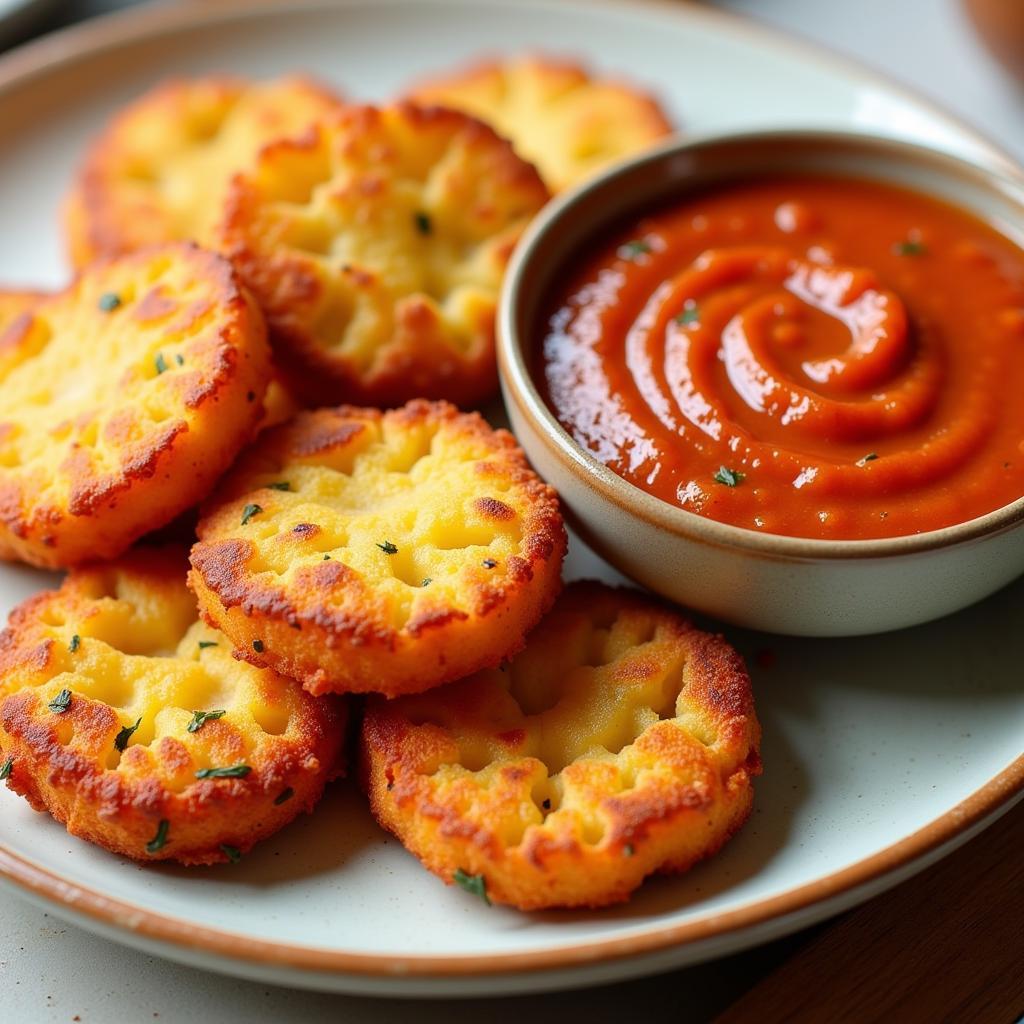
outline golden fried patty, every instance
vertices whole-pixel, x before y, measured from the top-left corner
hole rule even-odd
[[[235,660],[228,639],[198,621],[194,600],[185,583],[186,560],[181,549],[138,549],[116,562],[73,571],[58,591],[39,594],[15,609],[0,640],[0,768],[11,786],[38,810],[47,810],[73,834],[136,860],[174,859],[190,864],[232,861],[317,802],[327,779],[339,771],[346,710],[340,698],[313,699],[293,681]]]
[[[199,524],[190,580],[204,615],[233,639],[241,657],[300,679],[311,692],[375,691],[391,695],[425,690],[500,660],[514,652],[557,595],[566,540],[555,493],[534,475],[509,433],[491,430],[477,414],[459,414],[451,405],[418,401],[391,412],[343,407],[299,413],[289,424],[261,435],[212,497]]]
[[[213,224],[219,219],[226,189],[232,175],[247,167],[266,143],[301,132],[319,118],[340,108],[342,102],[324,86],[301,77],[253,83],[227,77],[172,80],[152,89],[119,113],[91,146],[66,204],[66,224],[72,263],[79,268],[98,257],[116,255],[161,242],[187,239],[208,245]]]
[[[440,104],[467,112],[493,126],[502,135],[510,139],[521,156],[535,164],[553,193],[576,184],[608,163],[644,149],[673,130],[657,102],[647,94],[623,82],[591,77],[585,69],[573,63],[541,57],[521,57],[481,64],[447,77],[440,77],[417,87],[410,95],[419,102]]]
[[[117,555],[142,534],[163,525],[204,496],[251,435],[261,413],[270,357],[262,319],[225,260],[184,243],[149,249],[87,270],[65,291],[43,300],[0,332],[0,555],[54,568]]]
[[[751,777],[759,773],[759,731],[748,677],[740,656],[720,637],[701,632],[675,612],[638,593],[591,583],[572,583],[511,663],[425,694],[387,702],[374,698],[367,705],[361,741],[362,773],[374,815],[433,872],[495,901],[527,909],[570,906],[599,906],[623,900],[652,872],[679,872],[716,851],[742,825],[752,805]]]
[[[264,308],[281,366],[308,400],[394,406],[414,397],[443,398],[464,405],[480,400],[495,391],[494,320],[497,295],[508,256],[527,221],[548,199],[537,173],[487,127],[458,112],[404,104],[388,108],[351,107],[304,137],[266,147],[251,170],[234,180],[217,246],[231,257]]]

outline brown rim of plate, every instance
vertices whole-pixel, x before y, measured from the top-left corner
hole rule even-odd
[[[522,308],[541,295],[565,256],[546,257],[544,253],[566,248],[565,239],[573,239],[568,251],[593,231],[593,209],[609,210],[609,224],[633,208],[637,215],[658,199],[642,188],[666,168],[654,186],[664,191],[664,181],[674,176],[685,182],[677,167],[689,153],[734,148],[741,154],[749,147],[756,163],[760,150],[769,151],[785,142],[826,153],[847,150],[852,154],[894,161],[931,171],[1018,206],[1024,215],[1024,176],[977,166],[963,159],[920,145],[867,134],[813,129],[770,129],[757,131],[714,133],[675,138],[626,160],[551,201],[526,230],[511,260],[500,299],[497,338],[499,371],[505,401],[514,403],[545,443],[549,452],[576,478],[624,511],[665,531],[713,547],[738,550],[763,559],[848,561],[910,555],[979,541],[1017,527],[1024,521],[1024,497],[962,523],[917,534],[870,540],[826,540],[761,533],[701,516],[656,497],[616,474],[573,439],[541,397],[529,369],[523,343],[534,310]],[[601,202],[610,195],[636,196],[635,200]]]
[[[112,928],[185,948],[198,948],[233,960],[369,976],[466,977],[570,968],[605,959],[618,959],[663,950],[675,945],[731,934],[796,912],[865,885],[927,856],[1009,805],[1024,788],[1024,754],[965,799],[913,834],[848,867],[780,894],[734,910],[675,925],[659,925],[643,933],[530,953],[432,957],[392,957],[334,951],[252,939],[243,935],[194,925],[188,921],[135,906],[71,883],[0,844],[0,875],[38,896]],[[221,0],[210,6],[191,3],[177,7],[144,7],[112,13],[60,31],[15,50],[0,59],[0,98],[56,67],[74,63],[78,59],[172,31],[182,31],[269,14],[295,15],[298,10],[329,10],[366,1],[360,0]],[[831,68],[838,67],[867,83],[883,81],[895,95],[903,95],[976,144],[996,166],[1011,172],[1016,166],[1011,157],[968,125],[945,113],[940,107],[850,59],[726,12],[661,0],[562,0],[583,10],[596,1],[610,7],[720,25]],[[468,7],[481,0],[456,0]]]
[[[563,948],[531,952],[441,956],[406,956],[364,954],[255,939],[240,933],[198,925],[188,920],[152,911],[70,882],[0,844],[0,875],[43,898],[68,907],[76,914],[157,941],[206,951],[226,958],[318,972],[338,972],[374,977],[469,977],[574,968],[599,961],[619,960],[743,931],[851,892],[902,868],[910,867],[999,811],[1007,811],[1024,785],[1024,754],[979,789],[932,822],[889,847],[833,873],[746,906],[626,936],[582,942]]]

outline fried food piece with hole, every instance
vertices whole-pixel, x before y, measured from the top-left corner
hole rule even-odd
[[[261,414],[270,356],[261,315],[223,258],[182,243],[157,247],[90,268],[65,291],[42,300],[0,334],[0,556],[50,568],[117,556],[142,534],[160,527],[203,498],[251,436]]]
[[[317,802],[327,780],[340,772],[347,708],[342,698],[312,699],[294,681],[233,659],[227,639],[201,622],[185,580],[187,562],[183,549],[139,549],[113,563],[93,565],[70,573],[59,590],[37,594],[15,610],[0,640],[0,764],[8,764],[8,785],[41,811],[48,810],[71,834],[137,860],[175,859],[189,865],[233,861]]]
[[[280,363],[310,403],[354,402],[393,407],[415,397],[447,399],[463,406],[477,403],[496,391],[494,323],[497,296],[508,257],[526,223],[549,198],[535,170],[488,127],[461,113],[406,104],[386,108],[352,107],[302,137],[265,147],[252,170],[233,181],[217,246],[230,256],[265,311]]]
[[[190,240],[209,245],[212,229],[220,215],[226,189],[233,175],[248,165],[263,146],[275,139],[300,134],[318,119],[341,108],[341,99],[326,87],[309,79],[295,77],[265,82],[247,82],[239,79],[213,77],[169,81],[147,92],[117,114],[91,146],[66,203],[65,214],[69,249],[73,265],[80,268],[97,258],[118,255],[160,242]]]
[[[526,648],[503,670],[488,670],[427,694],[387,702],[370,699],[362,728],[361,770],[373,813],[427,868],[449,883],[454,880],[494,901],[529,910],[553,907],[597,907],[625,900],[651,872],[680,872],[717,851],[748,817],[752,802],[752,777],[760,773],[759,737],[749,678],[739,655],[720,637],[701,632],[674,611],[638,593],[588,582],[570,584],[551,612],[528,638]]]
[[[593,77],[579,64],[535,55],[482,63],[450,76],[423,83],[410,94],[414,100],[463,110],[493,126],[497,132],[511,140],[520,156],[536,165],[550,190],[555,193],[577,184],[611,162],[643,150],[674,130],[670,122],[654,98],[633,86],[616,80]]]
[[[299,413],[290,423],[260,436],[208,502],[191,555],[190,583],[208,620],[234,639],[238,656],[297,678],[312,692],[378,692],[390,695],[421,691],[498,662],[515,651],[558,594],[566,538],[555,493],[534,475],[511,435],[491,429],[478,414],[461,414],[449,404],[417,401],[390,412],[346,407]]]

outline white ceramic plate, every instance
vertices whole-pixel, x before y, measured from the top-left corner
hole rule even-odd
[[[296,985],[369,993],[442,995],[534,990],[625,977],[716,956],[808,924],[885,888],[953,848],[1007,807],[1024,788],[1024,698],[1018,678],[1024,655],[1024,586],[1019,585],[954,618],[904,633],[845,641],[794,641],[728,631],[751,661],[763,725],[765,769],[751,822],[721,855],[680,878],[652,880],[626,907],[600,913],[521,914],[485,906],[464,892],[445,888],[374,826],[353,788],[339,785],[313,815],[258,848],[239,866],[215,869],[142,868],[81,843],[4,791],[0,796],[0,874],[78,922],[131,944],[204,967]],[[487,52],[556,47],[656,87],[681,123],[695,130],[802,124],[876,131],[921,140],[983,162],[1005,161],[990,145],[932,107],[850,65],[725,16],[682,4],[602,4],[572,0],[393,0],[359,0],[349,3],[212,4],[129,13],[37,45],[0,62],[0,224],[4,225],[0,280],[57,285],[65,276],[55,208],[82,145],[108,112],[161,75],[219,70],[265,76],[302,67],[334,81],[350,94],[384,98],[417,76]],[[0,567],[0,612],[47,583],[43,573]],[[568,574],[616,577],[574,541]]]

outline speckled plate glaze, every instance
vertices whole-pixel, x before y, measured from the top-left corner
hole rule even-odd
[[[231,868],[192,870],[137,866],[82,844],[7,792],[0,792],[0,877],[76,922],[159,955],[265,981],[353,992],[441,996],[534,991],[634,976],[720,955],[813,922],[893,885],[962,842],[1008,807],[1024,788],[1023,584],[1017,584],[963,614],[910,631],[854,640],[786,640],[729,629],[728,635],[750,659],[764,729],[764,764],[752,820],[719,856],[678,879],[653,879],[627,906],[599,913],[521,914],[489,908],[462,891],[447,889],[376,828],[351,784],[336,786],[317,810]],[[489,51],[558,47],[657,88],[680,122],[695,131],[791,125],[858,129],[911,138],[993,165],[1009,166],[1007,158],[963,126],[919,100],[845,62],[723,15],[683,3],[600,3],[586,0],[369,0],[160,6],[109,18],[26,48],[0,61],[1,281],[56,286],[67,277],[56,220],[57,205],[82,144],[110,110],[161,75],[219,70],[265,76],[302,67],[334,81],[349,95],[384,98],[415,77]],[[52,581],[53,576],[0,566],[0,612]],[[569,576],[618,577],[575,540],[568,561]]]

